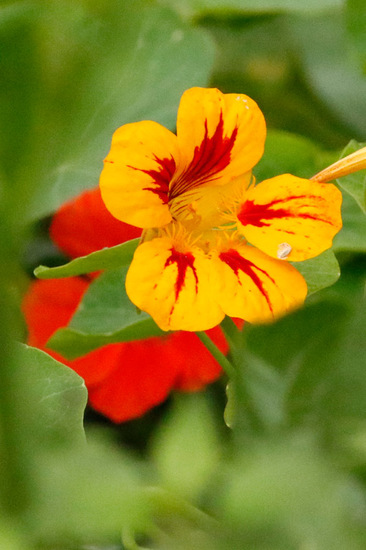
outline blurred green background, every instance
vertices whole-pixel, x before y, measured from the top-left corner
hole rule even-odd
[[[68,198],[96,185],[113,130],[127,122],[151,118],[173,130],[181,92],[192,86],[217,86],[224,92],[244,92],[257,101],[267,120],[269,133],[265,154],[255,171],[258,180],[288,171],[307,178],[338,158],[351,139],[366,142],[366,5],[364,0],[38,0],[1,2],[0,11],[0,113],[1,123],[0,146],[0,299],[1,303],[0,470],[0,548],[7,550],[113,550],[147,548],[172,549],[329,550],[366,548],[366,343],[364,294],[366,266],[366,175],[360,172],[356,181],[344,179],[344,228],[334,243],[343,274],[335,285],[311,296],[305,308],[271,326],[247,328],[242,335],[233,334],[233,359],[240,373],[235,390],[231,387],[226,417],[233,430],[224,425],[225,385],[224,379],[201,394],[176,396],[141,419],[115,427],[88,410],[86,418],[87,447],[82,425],[87,393],[78,377],[41,352],[20,346],[26,332],[18,304],[37,263],[56,264],[60,259],[47,238],[47,217]]]

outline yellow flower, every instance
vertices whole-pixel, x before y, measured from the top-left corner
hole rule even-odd
[[[146,229],[143,241],[137,248],[126,279],[126,290],[132,302],[151,315],[162,330],[206,330],[220,323],[226,314],[252,322],[262,322],[271,320],[301,305],[306,297],[307,287],[302,275],[286,260],[299,261],[314,257],[330,247],[334,236],[341,227],[341,194],[334,185],[298,178],[288,174],[269,179],[255,185],[251,171],[263,154],[266,132],[264,117],[254,101],[243,94],[223,94],[217,89],[192,88],[183,94],[178,111],[176,135],[155,122],[145,121],[124,125],[116,131],[100,179],[101,193],[107,208],[118,220]]]

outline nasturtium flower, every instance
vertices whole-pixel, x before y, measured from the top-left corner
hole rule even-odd
[[[98,274],[88,276],[49,280],[37,280],[32,282],[24,298],[22,306],[28,328],[28,344],[42,349],[77,372],[84,379],[88,389],[90,406],[115,422],[122,422],[139,416],[166,399],[171,391],[195,391],[218,379],[222,372],[220,367],[196,335],[189,332],[178,331],[164,336],[107,345],[71,362],[47,347],[47,342],[57,329],[67,326],[80,303],[91,282]],[[88,254],[107,246],[113,246],[141,235],[141,230],[116,220],[105,208],[98,189],[84,193],[61,207],[53,218],[50,228],[50,234],[54,243],[70,258]],[[228,347],[220,327],[215,327],[207,333],[222,352],[226,352]]]
[[[136,251],[126,278],[126,290],[132,302],[142,310],[148,312],[163,330],[205,330],[219,324],[226,314],[252,322],[269,321],[301,305],[307,295],[307,286],[303,277],[289,262],[310,259],[331,247],[333,237],[341,227],[341,193],[334,185],[309,180],[286,174],[255,184],[252,170],[263,154],[266,132],[265,118],[256,103],[244,94],[224,94],[216,89],[191,88],[182,95],[178,111],[176,135],[154,121],[144,121],[127,124],[116,131],[100,179],[102,197],[109,211],[118,219],[144,229],[142,241]]]

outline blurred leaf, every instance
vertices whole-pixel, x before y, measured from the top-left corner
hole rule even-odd
[[[327,149],[338,149],[343,147],[346,142],[355,137],[353,132],[336,119],[330,110],[324,108],[323,102],[318,99],[309,88],[301,68],[295,33],[291,33],[290,16],[284,13],[281,15],[245,16],[241,18],[223,19],[208,17],[200,21],[210,31],[219,47],[217,54],[212,81],[214,85],[227,92],[244,92],[257,101],[265,116],[268,128],[281,129],[308,137],[318,143],[324,143]],[[311,27],[313,18],[306,18],[307,24]],[[303,6],[307,3],[298,1],[297,6]]]
[[[359,171],[339,179],[337,182],[339,186],[352,196],[366,215],[366,170],[361,170]],[[359,143],[354,140],[352,140],[345,148],[342,152],[340,158],[343,158],[360,149],[366,146],[366,143]]]
[[[174,492],[190,499],[197,499],[207,485],[219,462],[219,450],[216,429],[212,413],[204,396],[199,394],[185,396],[176,401],[174,409],[155,435],[151,450],[153,459],[159,473],[162,485]]]
[[[9,18],[0,28],[3,53],[1,71],[7,78],[0,94],[0,113],[7,131],[2,161],[4,173],[9,181],[8,194],[21,220],[38,218],[51,212],[67,199],[77,194],[83,189],[95,186],[102,168],[102,161],[109,149],[113,131],[124,123],[150,118],[169,127],[174,128],[179,99],[183,91],[193,85],[206,85],[213,58],[212,43],[204,31],[195,29],[185,24],[170,10],[157,7],[147,0],[129,2],[114,0],[105,3],[95,0],[46,2],[35,0],[28,4],[20,3],[24,8],[18,17]]]
[[[304,277],[308,286],[308,296],[322,289],[332,285],[337,281],[340,275],[340,268],[337,260],[332,250],[327,250],[315,258],[301,262],[293,262],[292,264]]]
[[[77,258],[61,266],[50,268],[41,265],[34,270],[35,276],[41,279],[47,279],[67,277],[90,273],[96,271],[114,269],[131,263],[134,252],[138,244],[140,239],[134,239],[116,246],[99,250],[88,255]]]
[[[231,350],[236,362],[236,366],[239,370],[239,382],[232,380],[229,384],[227,390],[227,402],[224,413],[225,423],[231,428],[235,429],[239,426],[246,438],[252,431],[275,430],[284,425],[286,418],[286,413],[284,405],[284,397],[286,390],[286,384],[283,378],[271,365],[248,350],[242,351]],[[242,358],[238,361],[238,353],[243,354]],[[245,382],[240,378],[245,376]]]
[[[357,420],[366,419],[364,404],[366,397],[366,316],[365,299],[358,293],[344,297],[348,304],[333,299],[314,303],[270,325],[247,327],[243,334],[243,345],[231,351],[240,375],[234,395],[234,428],[250,433],[249,428],[256,433],[281,429],[286,430],[295,426],[306,426],[319,436],[325,437],[325,444],[338,439],[340,426],[348,425],[351,432]]]
[[[33,542],[32,548],[64,548],[65,540],[70,548],[79,547],[88,542],[95,544],[119,540],[120,532],[123,527],[130,529],[142,528],[147,508],[139,494],[139,471],[128,456],[120,452],[108,441],[89,434],[86,442],[82,424],[87,393],[83,380],[72,370],[58,362],[40,350],[19,344],[16,351],[17,367],[28,384],[29,394],[18,398],[27,399],[28,409],[25,424],[29,431],[26,435],[32,446],[31,450],[34,460],[32,505],[27,510],[24,520],[27,539]]]
[[[341,231],[335,236],[333,248],[336,252],[341,251],[366,252],[366,217],[355,200],[347,193],[343,192],[342,214],[343,226]]]
[[[87,391],[83,380],[73,370],[58,362],[43,351],[24,345],[19,345],[17,352],[17,359],[19,367],[32,390],[31,395],[32,404],[28,413],[32,418],[31,424],[34,428],[38,427],[37,440],[39,445],[45,447],[55,444],[84,442],[83,415],[87,400]]]
[[[296,433],[293,437],[276,438],[276,441],[268,440],[250,449],[244,449],[236,455],[232,464],[225,466],[227,482],[223,489],[223,497],[216,514],[224,518],[228,532],[229,542],[226,548],[254,548],[262,550],[277,550],[301,548],[318,549],[330,548],[340,550],[346,549],[360,550],[364,547],[358,537],[357,527],[358,522],[354,517],[355,506],[360,506],[363,515],[365,509],[360,484],[355,483],[345,475],[337,470],[331,462],[324,457],[312,439]]]
[[[331,372],[331,358],[336,352],[347,318],[348,309],[336,302],[313,303],[303,309],[285,317],[272,324],[260,326],[248,326],[243,333],[243,345],[231,351],[240,373],[239,386],[235,392],[236,407],[235,420],[239,421],[241,413],[245,422],[255,426],[268,429],[288,427],[294,423],[315,423],[320,429],[319,407],[323,406],[329,373]]]
[[[39,467],[42,474],[42,485],[39,489],[39,498],[28,516],[29,524],[33,527],[36,534],[36,540],[44,543],[37,548],[64,548],[67,540],[67,548],[83,548],[104,547],[120,540],[121,531],[125,529],[133,531],[145,527],[148,521],[147,514],[148,510],[141,494],[140,470],[130,457],[101,435],[88,433],[88,444],[81,448],[66,448],[55,454],[46,453],[39,456]]]
[[[347,12],[346,10],[347,29],[351,40],[355,48],[355,53],[359,55],[364,65],[364,69],[366,70],[366,36],[365,32],[366,24],[366,5],[364,0],[347,0],[346,4]]]
[[[21,536],[20,532],[16,532],[13,525],[7,523],[2,519],[0,523],[0,548],[3,548],[5,550],[32,550],[31,544],[26,539]]]
[[[161,3],[170,5],[175,4],[177,10],[187,15],[193,16],[200,16],[208,14],[218,16],[233,14],[237,15],[242,14],[255,14],[266,13],[289,12],[303,12],[308,13],[325,11],[336,8],[340,8],[344,5],[344,0],[310,0],[306,2],[295,0],[180,0],[182,1],[161,0]]]
[[[255,175],[258,182],[271,178],[284,173],[290,173],[299,177],[308,178],[315,174],[319,167],[319,159],[320,155],[318,146],[304,137],[286,132],[273,130],[268,132],[265,147],[264,155],[254,170]]]
[[[124,283],[127,268],[113,270],[99,276],[90,286],[85,294],[68,327],[58,330],[48,342],[48,346],[62,354],[65,358],[72,359],[88,352],[100,346],[111,343],[127,341],[167,334],[160,330],[148,314],[140,311],[133,305],[127,296]]]
[[[339,348],[337,354],[333,354],[331,363],[334,373],[332,380],[332,385],[329,389],[329,398],[327,405],[329,412],[329,418],[337,425],[340,418],[344,421],[351,419],[366,419],[366,411],[364,405],[366,398],[366,304],[365,285],[362,294],[355,297],[352,314],[347,317],[346,323],[339,342],[337,343]]]
[[[308,84],[313,91],[342,122],[345,127],[351,129],[356,138],[365,141],[366,116],[365,104],[366,88],[366,80],[360,73],[356,61],[349,53],[346,41],[344,20],[340,14],[328,14],[327,16],[310,19],[292,16],[288,18],[289,25],[296,48],[296,54],[299,58],[306,75]]]

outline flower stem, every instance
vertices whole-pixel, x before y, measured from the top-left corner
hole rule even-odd
[[[238,341],[241,337],[241,330],[237,327],[232,318],[226,316],[223,320],[220,325],[223,332],[229,345],[230,349],[234,348],[238,345]]]
[[[312,177],[311,180],[316,181],[320,183],[325,182],[332,181],[336,179],[366,168],[366,147],[365,147],[339,160],[333,164]]]
[[[218,348],[212,341],[206,333],[202,331],[196,332],[197,336],[220,365],[229,377],[232,378],[237,375],[234,366]]]

